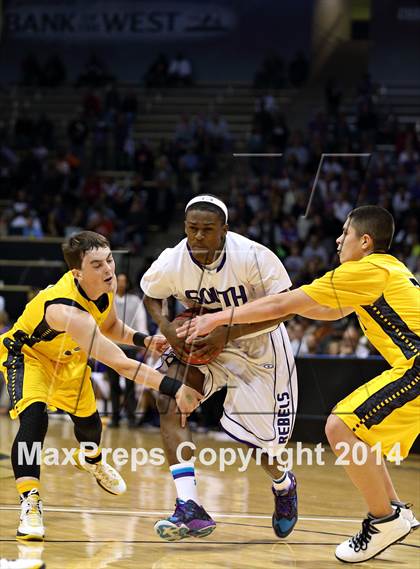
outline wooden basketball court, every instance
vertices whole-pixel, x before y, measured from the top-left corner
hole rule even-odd
[[[360,522],[365,513],[363,502],[347,479],[343,468],[334,465],[332,453],[325,452],[325,466],[305,465],[294,467],[299,486],[299,521],[293,533],[285,540],[277,540],[270,525],[273,503],[269,480],[262,468],[251,464],[246,472],[238,472],[239,462],[220,473],[218,465],[210,466],[198,465],[198,491],[204,506],[218,522],[217,530],[209,537],[170,543],[160,540],[153,531],[154,522],[172,511],[175,498],[174,487],[166,466],[145,465],[132,472],[129,465],[121,468],[129,489],[123,496],[115,497],[104,492],[87,473],[78,471],[72,466],[43,466],[42,487],[47,535],[45,543],[19,546],[15,539],[18,516],[18,503],[10,461],[6,458],[0,459],[0,515],[1,557],[41,556],[49,569],[153,568],[158,569],[210,567],[254,569],[261,568],[328,568],[345,566],[334,558],[335,546],[360,528]],[[413,569],[420,566],[420,530],[363,566],[385,569],[398,566]],[[391,472],[401,498],[415,504],[420,515],[420,456],[412,456],[399,467],[391,466]],[[142,448],[146,451],[161,446],[159,431],[131,430],[122,427],[118,430],[104,429],[103,447]],[[72,424],[64,418],[51,420],[45,447],[77,447],[72,431]],[[9,454],[17,424],[4,416],[0,417],[1,453]],[[198,449],[236,447],[235,443],[201,435],[195,437]]]

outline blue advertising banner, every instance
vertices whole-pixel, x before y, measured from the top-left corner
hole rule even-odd
[[[223,36],[235,29],[237,21],[235,14],[228,6],[209,3],[139,2],[121,1],[104,2],[98,1],[85,2],[78,0],[70,3],[59,0],[47,0],[41,1],[21,0],[6,3],[4,17],[4,33],[6,37],[24,39],[35,38],[40,41],[55,40],[61,42],[68,42],[77,39],[81,41],[131,41],[135,39],[156,41],[157,36],[161,40],[193,39],[205,39]]]

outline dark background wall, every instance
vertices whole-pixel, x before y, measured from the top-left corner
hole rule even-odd
[[[314,442],[326,441],[324,430],[326,419],[336,403],[360,386],[389,368],[388,364],[380,357],[360,358],[347,358],[326,356],[322,357],[306,357],[297,359],[297,368],[299,387],[299,400],[297,417],[292,440]],[[420,452],[420,442],[418,438],[412,452]]]
[[[405,80],[420,81],[420,2],[416,0],[372,0],[371,44],[370,61],[370,68],[373,76],[386,80]]]
[[[292,439],[294,441],[300,441],[304,443],[323,443],[328,445],[324,430],[327,418],[334,407],[338,402],[360,386],[389,368],[387,364],[380,356],[367,358],[319,356],[301,357],[296,359],[299,395],[298,409]],[[208,409],[209,417],[215,424],[221,415],[224,396],[223,391],[211,398],[211,402],[204,402],[206,414]],[[420,441],[419,436],[411,451],[420,454]]]

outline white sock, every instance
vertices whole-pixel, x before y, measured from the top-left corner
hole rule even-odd
[[[284,492],[288,490],[291,484],[291,480],[286,471],[281,478],[277,479],[273,479],[272,482],[273,488],[277,491]]]
[[[172,474],[176,488],[178,498],[184,501],[192,500],[198,504],[199,504],[198,498],[196,481],[195,476],[194,463],[190,462],[183,462],[169,467]]]

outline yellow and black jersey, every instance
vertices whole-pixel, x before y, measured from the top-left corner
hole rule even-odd
[[[30,352],[35,358],[38,354],[42,357],[60,363],[66,363],[81,357],[80,348],[70,335],[63,331],[55,331],[48,326],[45,316],[46,308],[52,304],[63,304],[75,307],[91,314],[99,327],[104,322],[108,315],[113,303],[113,293],[105,293],[96,300],[89,299],[74,277],[70,270],[55,284],[40,291],[26,306],[24,311],[15,324],[7,333],[1,336],[0,351],[5,348],[9,350],[13,347],[13,351],[24,348],[25,352]]]
[[[392,255],[375,253],[367,256],[358,261],[348,261],[310,284],[300,287],[304,292],[319,304],[334,308],[352,307],[355,311],[365,335],[392,367],[407,365],[408,361],[420,354],[420,289],[419,284],[407,267]]]

